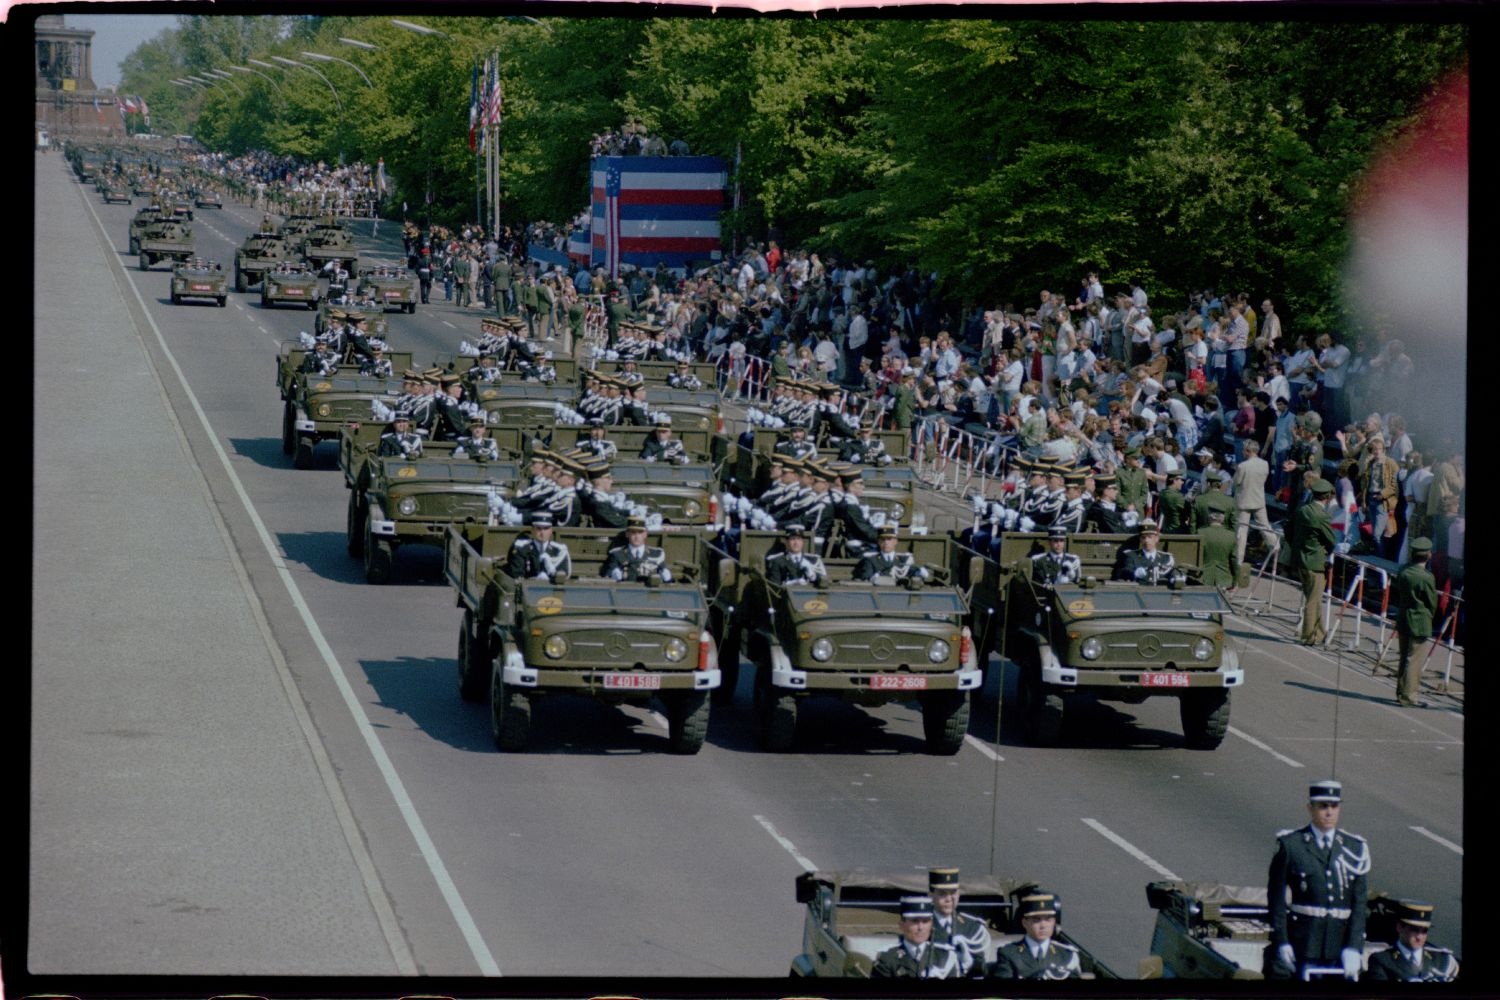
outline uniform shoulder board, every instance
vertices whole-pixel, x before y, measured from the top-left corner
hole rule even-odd
[[[1360,835],[1341,829],[1337,832],[1340,835],[1361,843],[1366,843],[1365,838]]]
[[[931,942],[931,946],[936,950],[954,952],[955,950],[952,944],[936,942]]]
[[[617,546],[609,548],[609,554],[611,555],[615,553],[627,551],[628,546]]]
[[[1079,947],[1066,943],[1055,938],[1051,938],[1051,943],[1057,947],[1064,950],[1076,953],[1079,952]]]
[[[787,554],[783,551],[779,551],[774,553],[769,554],[766,558],[768,562],[773,559],[782,559]]]
[[[530,547],[532,543],[530,537],[523,536],[516,539],[515,545],[519,548],[522,547]]]
[[[1426,951],[1432,954],[1447,956],[1451,958],[1453,954],[1452,950],[1448,948],[1434,946],[1426,946]]]
[[[1303,828],[1290,828],[1281,830],[1276,833],[1276,838],[1280,839],[1292,834],[1300,832]]]

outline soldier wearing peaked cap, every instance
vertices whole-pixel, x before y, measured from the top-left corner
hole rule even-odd
[[[1398,704],[1411,707],[1425,707],[1419,698],[1422,663],[1418,654],[1432,634],[1433,619],[1437,610],[1438,598],[1434,575],[1426,568],[1432,549],[1432,542],[1424,537],[1417,537],[1410,542],[1410,560],[1397,575],[1392,585],[1399,655],[1398,690],[1397,696]]]
[[[1279,832],[1267,884],[1271,936],[1266,952],[1265,973],[1272,978],[1288,978],[1300,975],[1308,967],[1342,968],[1346,978],[1356,979],[1360,971],[1365,935],[1367,877],[1371,867],[1370,849],[1363,838],[1338,828],[1343,786],[1335,779],[1311,783],[1308,795],[1309,825]]]
[[[507,574],[515,580],[544,580],[559,584],[566,583],[572,572],[570,551],[566,545],[554,540],[554,524],[550,513],[543,511],[533,515],[530,522],[530,535],[521,535],[514,540],[507,555]]]
[[[959,974],[965,977],[982,978],[985,972],[987,951],[990,941],[990,933],[984,922],[959,912],[961,892],[959,869],[951,867],[929,869],[929,894],[933,901],[934,919],[932,938],[934,943],[950,945],[956,952],[959,964]]]
[[[791,426],[790,431],[790,436],[777,442],[773,449],[774,453],[801,459],[816,457],[817,451],[816,446],[813,441],[808,438],[807,429],[802,426]]]
[[[423,438],[411,430],[410,416],[398,412],[390,422],[390,429],[383,433],[380,439],[377,451],[378,456],[387,457],[417,458],[421,456]]]
[[[1039,583],[1051,585],[1077,583],[1081,577],[1081,561],[1079,557],[1066,551],[1069,532],[1065,527],[1055,525],[1048,529],[1048,549],[1031,556],[1032,579]]]
[[[500,457],[497,440],[488,436],[486,418],[480,413],[470,417],[468,421],[468,434],[458,438],[453,455],[454,459],[467,458],[477,461],[498,461]]]
[[[1059,915],[1056,897],[1048,893],[1038,892],[1023,897],[1018,904],[1018,913],[1025,935],[1022,939],[1001,947],[988,971],[991,978],[1038,980],[1076,978],[1084,973],[1078,949],[1054,939]]]
[[[1070,533],[1083,531],[1089,506],[1084,496],[1085,473],[1078,471],[1068,473],[1064,478],[1064,490],[1063,503],[1052,523],[1052,527],[1060,527]]]
[[[958,977],[960,973],[957,953],[952,946],[932,941],[933,923],[933,900],[926,896],[908,896],[901,899],[899,943],[878,955],[871,971],[871,978],[945,979]]]
[[[579,447],[588,452],[594,457],[608,461],[614,460],[618,453],[618,446],[607,439],[603,418],[595,417],[589,420],[589,436],[579,441]]]
[[[801,525],[794,525],[786,529],[782,551],[770,553],[766,558],[766,578],[768,582],[784,586],[793,585],[826,585],[828,579],[825,567],[817,554],[806,552],[807,532]]]
[[[672,437],[672,423],[670,413],[660,413],[655,423],[654,433],[644,441],[639,458],[649,462],[661,462],[673,464],[687,464],[690,460],[682,440]]]
[[[663,548],[646,545],[647,529],[643,518],[633,516],[628,519],[626,530],[626,545],[611,548],[601,571],[601,575],[617,581],[654,583],[658,578],[661,582],[671,583],[672,577]]]
[[[890,465],[893,460],[886,452],[883,442],[875,434],[873,421],[866,419],[860,422],[858,434],[844,441],[839,450],[840,461],[869,465]]]
[[[1453,982],[1457,977],[1460,966],[1450,949],[1429,947],[1427,943],[1434,908],[1430,903],[1403,900],[1397,906],[1398,941],[1385,951],[1374,954],[1370,959],[1362,981],[1426,982]]]
[[[880,530],[878,538],[879,551],[865,554],[855,568],[854,579],[887,586],[905,582],[910,586],[920,586],[919,581],[930,579],[931,573],[925,566],[917,564],[911,552],[897,552],[899,539],[896,527],[889,524]]]
[[[1175,562],[1171,554],[1159,548],[1159,528],[1154,522],[1147,520],[1140,524],[1137,548],[1125,550],[1120,567],[1115,574],[1115,579],[1128,580],[1150,584],[1163,584],[1169,581],[1175,568]]]

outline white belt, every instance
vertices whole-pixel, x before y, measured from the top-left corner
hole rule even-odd
[[[1292,904],[1290,908],[1292,912],[1310,917],[1329,918],[1345,920],[1350,918],[1352,911],[1346,908],[1329,908],[1296,904]]]

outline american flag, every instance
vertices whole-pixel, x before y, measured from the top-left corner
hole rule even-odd
[[[591,227],[592,263],[603,265],[615,277],[621,263],[649,269],[662,262],[670,267],[685,267],[691,262],[718,258],[720,251],[720,225],[726,172],[724,161],[716,157],[596,157],[592,166],[593,205]]]
[[[503,89],[498,72],[498,61],[486,60],[486,87],[481,118],[484,125],[488,127],[500,124],[503,107]]]

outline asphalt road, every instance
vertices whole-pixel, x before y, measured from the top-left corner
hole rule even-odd
[[[284,948],[280,971],[299,974],[781,976],[800,947],[802,915],[791,882],[804,867],[909,870],[940,864],[1038,879],[1063,896],[1068,930],[1119,973],[1133,976],[1152,934],[1144,884],[1163,877],[1263,885],[1277,830],[1302,824],[1307,782],[1335,773],[1346,785],[1345,824],[1372,844],[1372,888],[1435,902],[1434,941],[1460,949],[1464,716],[1451,700],[1425,711],[1395,708],[1391,681],[1290,643],[1258,621],[1236,625],[1248,682],[1234,697],[1233,733],[1215,753],[1183,749],[1174,701],[1088,710],[1061,749],[1026,748],[1007,710],[997,736],[994,679],[978,704],[967,746],[953,759],[923,755],[916,706],[808,708],[797,753],[770,755],[755,748],[746,687],[731,707],[715,709],[706,746],[695,758],[667,755],[664,723],[651,713],[559,698],[539,706],[530,752],[502,755],[492,748],[485,709],[458,700],[453,663],[460,618],[434,550],[400,550],[393,586],[370,587],[343,548],[345,494],[333,444],[321,445],[315,470],[297,472],[280,450],[280,407],[272,377],[276,344],[312,326],[308,312],[260,309],[258,295],[230,294],[228,307],[168,304],[166,267],[142,274],[122,251],[132,207],[106,205],[53,157],[40,161],[38,244],[77,243],[81,286],[101,295],[57,296],[38,266],[38,338],[65,322],[82,331],[105,315],[144,344],[228,542],[152,519],[150,504],[119,519],[111,531],[64,538],[69,518],[53,510],[63,551],[138,545],[140,557],[202,566],[209,581],[241,566],[276,653],[245,666],[256,684],[271,685],[279,657],[294,695],[278,705],[262,690],[263,735],[198,757],[194,780],[148,767],[129,775],[165,816],[211,811],[217,829],[300,802],[317,807],[289,852],[270,834],[244,837],[263,856],[242,865],[210,837],[166,843],[149,823],[109,831],[111,859],[74,884],[33,888],[32,952],[78,973],[134,968],[244,971],[196,939],[211,918],[176,927],[152,916],[152,860],[169,851],[220,898],[282,914],[281,925],[248,934],[266,962],[288,934],[306,946]],[[128,741],[85,741],[64,708],[90,680],[82,665],[62,672],[39,643],[36,686],[35,781],[56,803],[32,802],[33,861],[62,869],[70,854],[36,847],[68,833],[70,823],[119,789],[102,779]],[[203,732],[214,710],[253,733],[260,721],[224,710],[229,691],[208,698],[184,665],[215,661],[218,642],[255,647],[233,607],[220,628],[183,634],[163,608],[155,641],[179,664],[174,674],[143,662],[155,722],[169,739]],[[439,303],[390,318],[392,346],[432,355],[478,333],[478,315]],[[197,214],[198,254],[226,261],[259,217],[245,205]],[[77,592],[77,562],[37,559],[38,594]],[[75,484],[38,474],[38,517]],[[242,765],[279,747],[290,757],[278,770]],[[55,914],[92,905],[111,918],[73,923]],[[116,382],[123,393],[156,392],[145,374]],[[394,225],[375,240],[389,260],[400,253]],[[319,788],[317,762],[324,752],[337,789]],[[182,447],[163,420],[157,446]],[[306,708],[307,734],[297,729],[291,702]],[[196,488],[166,479],[143,489]],[[98,507],[71,514],[85,525]],[[98,949],[76,947],[85,930]]]

